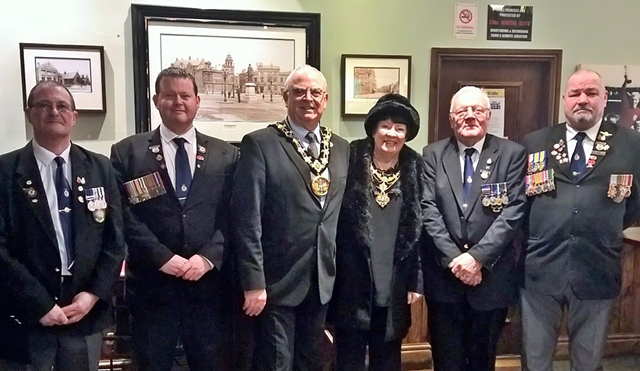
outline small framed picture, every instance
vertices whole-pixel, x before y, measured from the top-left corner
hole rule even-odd
[[[22,86],[24,107],[27,107],[27,98],[30,91],[36,84],[42,81],[57,81],[67,87],[72,94],[76,104],[76,110],[82,112],[95,112],[102,113],[106,112],[106,105],[104,57],[104,48],[100,46],[68,45],[38,44],[20,43],[20,53],[22,72]]]
[[[341,64],[342,95],[341,112],[343,117],[364,117],[380,97],[388,93],[398,93],[410,99],[411,61],[411,56],[401,55],[359,55],[343,54]]]

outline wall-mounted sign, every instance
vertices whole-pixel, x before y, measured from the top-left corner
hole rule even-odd
[[[487,36],[487,40],[531,41],[532,28],[533,6],[495,5],[488,5]]]
[[[477,4],[455,4],[454,25],[454,38],[459,39],[477,39]]]
[[[489,98],[490,102],[491,116],[487,130],[487,132],[499,137],[504,137],[505,129],[505,89],[484,89]]]

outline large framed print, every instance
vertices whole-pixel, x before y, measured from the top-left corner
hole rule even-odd
[[[193,125],[201,132],[232,142],[239,142],[245,134],[263,127],[286,116],[286,108],[282,98],[285,79],[295,67],[306,64],[319,68],[320,60],[320,15],[315,13],[304,13],[197,9],[153,6],[133,4],[131,8],[132,15],[136,132],[148,131],[162,123],[159,113],[152,105],[152,97],[155,92],[155,79],[163,69],[173,66],[185,68],[194,75],[201,103]]]
[[[411,56],[401,55],[365,55],[343,54],[341,64],[341,76],[342,88],[341,111],[343,117],[364,117],[382,95],[389,93],[398,93],[410,99],[411,63]]]
[[[27,99],[30,91],[39,81],[56,81],[66,86],[73,95],[76,105],[76,110],[82,112],[97,112],[102,113],[106,112],[106,105],[104,57],[104,48],[100,46],[43,44],[20,43],[20,57],[22,73],[22,87],[24,107],[27,107]]]

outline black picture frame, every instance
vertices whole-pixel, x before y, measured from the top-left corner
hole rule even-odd
[[[132,4],[131,9],[135,111],[135,124],[136,134],[151,130],[151,79],[156,77],[149,76],[149,41],[148,26],[150,21],[157,21],[195,26],[209,27],[220,25],[258,27],[298,28],[305,31],[306,63],[320,69],[320,14],[314,13],[225,10],[172,7]]]
[[[20,43],[20,57],[22,81],[23,104],[26,109],[28,95],[31,90],[38,82],[47,80],[60,82],[68,88],[73,95],[76,106],[76,111],[81,112],[106,113],[106,91],[104,53],[104,47],[91,45],[71,45],[28,43]]]
[[[410,100],[411,84],[411,65],[412,57],[409,55],[376,55],[354,54],[343,54],[341,58],[341,116],[347,118],[364,118],[369,111],[374,105],[379,97],[385,93],[392,92],[398,93],[406,97]],[[383,88],[376,91],[372,86],[368,94],[356,92],[356,85],[361,86],[358,82],[359,78],[356,76],[358,70],[365,71],[375,71],[369,74],[375,77],[375,72],[393,71],[397,76],[392,80],[395,82],[393,90],[390,86],[378,86],[376,88]],[[385,82],[384,76],[378,76],[381,78],[378,85],[382,82],[383,85],[391,81],[391,80]]]

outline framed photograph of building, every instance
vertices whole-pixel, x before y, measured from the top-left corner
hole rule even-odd
[[[136,132],[143,132],[153,129],[161,123],[161,118],[152,103],[157,75],[165,68],[174,66],[185,68],[194,75],[201,103],[193,124],[199,131],[232,142],[239,142],[246,133],[262,128],[286,117],[286,108],[282,99],[285,79],[292,70],[300,65],[307,64],[319,68],[320,56],[320,15],[313,13],[301,13],[196,9],[132,4],[132,12]]]
[[[73,95],[76,105],[76,110],[82,112],[95,112],[102,113],[106,112],[106,105],[104,57],[104,50],[103,46],[67,45],[40,44],[20,43],[20,54],[22,73],[22,86],[24,107],[26,107],[28,94],[33,87],[40,81],[56,81],[62,83]]]
[[[410,99],[411,63],[411,56],[401,55],[361,55],[343,54],[341,62],[341,77],[342,89],[341,112],[343,117],[364,117],[379,98],[386,93],[398,93]]]

